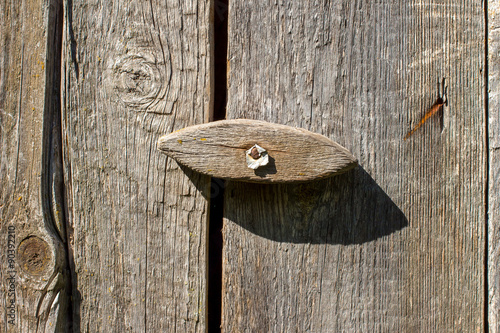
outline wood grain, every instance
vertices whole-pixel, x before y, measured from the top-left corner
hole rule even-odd
[[[68,282],[66,252],[66,238],[61,185],[62,181],[60,134],[60,114],[58,102],[60,39],[62,16],[61,3],[57,1],[21,0],[0,2],[0,124],[0,142],[1,146],[0,171],[0,332],[64,332],[70,329],[71,321],[68,317],[67,309],[69,300],[67,289]]]
[[[267,3],[233,0],[229,9],[229,67],[228,118],[249,118],[301,127],[325,135],[350,150],[359,160],[360,168],[328,180],[298,185],[227,184],[224,212],[223,332],[454,332],[457,328],[470,333],[484,330],[485,157],[484,134],[484,18],[481,1],[399,2],[324,1]],[[448,106],[444,106],[442,123],[435,117],[405,142],[404,135],[417,124],[437,97],[436,85],[444,77],[448,84]]]
[[[175,162],[155,149],[159,135],[208,120],[212,95],[211,75],[210,22],[212,11],[210,1],[91,1],[67,1],[64,42],[63,121],[64,127],[66,184],[73,267],[73,315],[75,319],[75,331],[104,332],[203,332],[205,328],[207,196],[209,192],[209,178],[181,170]]]
[[[356,160],[349,151],[324,136],[313,133],[303,129],[253,120],[237,119],[213,122],[208,124],[196,125],[183,129],[162,137],[158,141],[158,148],[184,165],[197,171],[214,177],[233,180],[268,183],[291,182],[303,182],[335,175],[348,171],[357,165]],[[265,149],[271,162],[255,170],[248,168],[246,160],[246,152],[256,144]]]
[[[487,230],[488,236],[488,261],[487,265],[488,269],[488,311],[489,333],[500,333],[500,195],[500,89],[500,3],[497,1],[488,1],[488,51],[487,55],[488,63],[488,125],[489,161],[488,177],[489,181],[488,186],[488,226]]]

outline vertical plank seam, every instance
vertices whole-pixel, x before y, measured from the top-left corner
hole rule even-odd
[[[37,320],[36,329],[44,330],[46,325],[55,325],[56,330],[64,329],[68,331],[72,328],[72,303],[68,299],[72,289],[69,271],[70,264],[68,255],[70,248],[67,235],[67,218],[65,211],[67,206],[64,197],[64,176],[62,138],[62,110],[61,97],[62,65],[63,9],[63,3],[58,0],[50,0],[47,9],[47,19],[46,24],[47,34],[45,59],[45,83],[43,117],[40,186],[41,207],[46,231],[54,237],[54,244],[59,243],[55,250],[57,256],[63,257],[59,266],[57,262],[52,275],[43,288],[37,304],[35,316]],[[56,298],[61,311],[55,323],[47,323],[54,306]],[[50,288],[57,289],[57,293],[48,293]],[[46,307],[46,312],[42,312],[42,306]],[[49,301],[46,300],[46,296],[50,296]],[[54,283],[60,286],[54,287]]]
[[[490,182],[489,177],[490,169],[489,132],[489,101],[488,86],[489,88],[488,75],[489,68],[488,49],[488,0],[483,0],[484,20],[484,83],[484,138],[485,152],[484,185],[484,219],[485,217],[484,229],[484,303],[483,307],[484,315],[483,319],[484,323],[484,332],[489,333],[489,290],[488,269],[489,233],[488,235],[489,223],[489,188]]]
[[[207,332],[221,332],[222,316],[222,297],[223,263],[222,255],[223,241],[222,229],[223,225],[224,193],[225,181],[217,178],[212,178],[210,186],[209,201],[208,228],[208,246],[207,275],[208,273],[206,310],[207,316]],[[227,78],[228,16],[229,4],[228,0],[214,0],[211,2],[212,12],[211,28],[213,32],[211,41],[213,58],[212,65],[212,81],[213,85],[211,107],[209,118],[209,122],[226,119],[227,83]]]
[[[18,109],[17,126],[18,129],[17,140],[16,165],[15,170],[14,186],[13,195],[15,195],[17,187],[18,169],[19,162],[20,146],[20,134],[21,118],[22,98],[23,90],[22,92],[23,84],[23,79],[24,67],[23,69],[24,61],[24,41],[22,42],[21,53],[21,67],[19,83],[20,88],[19,95]]]

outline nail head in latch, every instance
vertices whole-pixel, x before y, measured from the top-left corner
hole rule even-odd
[[[269,163],[269,159],[268,152],[263,148],[256,144],[255,145],[246,151],[246,160],[248,168],[255,170],[256,169]]]

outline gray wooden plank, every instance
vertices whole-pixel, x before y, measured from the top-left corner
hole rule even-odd
[[[488,261],[487,265],[488,269],[488,319],[490,332],[495,333],[500,332],[500,229],[500,115],[500,22],[500,4],[496,1],[488,1],[488,54],[488,112],[489,130],[488,134],[489,150],[489,168],[488,172],[489,176],[488,193]]]
[[[83,1],[66,1],[66,28],[64,38],[64,118],[66,183],[72,252],[75,329],[93,332],[201,332],[205,330],[206,256],[206,237],[208,177],[181,170],[175,162],[156,150],[158,136],[183,127],[208,121],[211,100],[210,1]]]
[[[4,1],[0,3],[0,126],[1,157],[0,162],[0,332],[65,332],[71,323],[67,315],[68,295],[66,291],[67,284],[64,218],[62,212],[62,194],[60,186],[62,179],[60,140],[60,116],[57,104],[58,70],[60,49],[57,43],[62,14],[60,1],[23,0],[19,1]]]
[[[230,1],[229,28],[228,118],[249,118],[302,127],[325,135],[350,150],[360,163],[359,169],[331,179],[302,185],[273,185],[228,183],[226,190],[223,262],[223,330],[227,332],[419,332],[481,331],[484,326],[484,193],[485,189],[484,104],[484,18],[481,1],[446,1],[432,2],[410,1],[365,2],[359,1],[262,2]],[[437,83],[445,77],[448,87],[448,105],[444,107],[442,120],[434,116],[407,140],[402,140],[437,99]]]

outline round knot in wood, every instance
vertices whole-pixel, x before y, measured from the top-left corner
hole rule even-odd
[[[20,267],[27,273],[33,276],[41,276],[45,274],[50,267],[52,256],[49,244],[44,240],[36,236],[29,236],[20,243],[18,248],[17,255]]]
[[[112,76],[113,86],[122,101],[129,106],[136,107],[148,108],[155,105],[158,101],[164,80],[155,60],[152,56],[140,55],[129,55],[117,61],[114,65],[112,71]]]

